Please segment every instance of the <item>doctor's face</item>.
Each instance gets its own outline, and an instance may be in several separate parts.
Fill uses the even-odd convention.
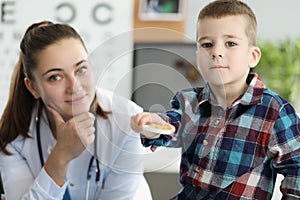
[[[46,106],[47,104],[58,112],[66,119],[81,113],[89,111],[95,95],[94,80],[92,69],[87,60],[88,56],[84,47],[80,40],[71,38],[60,40],[60,41],[49,46],[38,54],[38,68],[33,72],[35,80],[31,84],[33,89],[32,92],[35,98],[41,98]]]

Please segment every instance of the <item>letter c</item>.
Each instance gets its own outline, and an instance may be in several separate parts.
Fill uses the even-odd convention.
[[[110,23],[113,19],[113,15],[112,17],[113,11],[112,13],[113,9],[112,6],[105,3],[99,3],[93,8],[92,13],[92,17],[94,21],[98,24],[104,25]]]

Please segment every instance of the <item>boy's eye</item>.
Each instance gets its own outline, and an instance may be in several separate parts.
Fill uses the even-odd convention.
[[[55,82],[53,81],[57,81],[61,79],[62,78],[58,75],[53,75],[49,77],[49,80]]]
[[[231,47],[235,46],[237,44],[233,42],[226,42],[226,46]]]
[[[83,74],[87,71],[87,67],[83,66],[85,67],[80,67],[77,72],[79,74]]]
[[[211,43],[204,43],[200,45],[202,46],[200,47],[205,48],[210,48],[214,45]]]

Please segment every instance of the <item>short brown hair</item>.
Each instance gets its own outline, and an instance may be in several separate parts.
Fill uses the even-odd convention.
[[[244,15],[248,21],[248,25],[245,31],[249,39],[249,43],[252,45],[256,45],[256,35],[257,23],[255,15],[251,8],[245,3],[239,0],[215,0],[204,7],[200,12],[198,17],[198,21],[205,18],[220,18],[228,16],[239,15]]]

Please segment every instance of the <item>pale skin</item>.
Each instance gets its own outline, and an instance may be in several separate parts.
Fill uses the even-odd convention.
[[[216,19],[217,18],[206,18],[199,21],[197,25],[197,29],[198,33],[197,38],[197,57],[198,67],[202,75],[208,83],[219,104],[224,108],[231,106],[235,99],[245,92],[247,86],[246,81],[250,68],[254,68],[260,60],[261,53],[259,48],[250,44],[248,36],[246,34],[246,28],[248,25],[246,18],[240,14],[236,16],[228,16]]]
[[[41,98],[46,106],[46,112],[53,135],[57,142],[53,150],[46,161],[44,167],[49,176],[60,186],[64,184],[67,171],[67,167],[69,162],[81,154],[87,146],[94,142],[95,137],[94,132],[95,131],[94,124],[95,116],[90,111],[95,95],[92,70],[87,61],[88,56],[86,51],[80,40],[74,39],[64,39],[56,43],[51,45],[39,53],[38,58],[38,64],[37,69],[33,72],[34,80],[30,80],[27,76],[24,80],[25,84],[28,89],[36,99]]]
[[[218,103],[224,108],[231,106],[234,101],[242,94],[245,92],[248,86],[246,83],[246,79],[249,73],[250,69],[255,67],[258,63],[261,56],[261,52],[259,48],[250,44],[249,39],[246,33],[246,28],[248,25],[246,18],[242,15],[238,15],[234,16],[227,16],[219,18],[205,18],[198,21],[197,26],[197,65],[202,76],[206,80]],[[154,135],[143,131],[143,125],[150,123],[162,123],[160,118],[157,114],[144,112],[133,116],[131,120],[131,126],[134,131],[139,132],[148,138],[158,138],[160,135]],[[176,129],[172,127],[174,131]]]

